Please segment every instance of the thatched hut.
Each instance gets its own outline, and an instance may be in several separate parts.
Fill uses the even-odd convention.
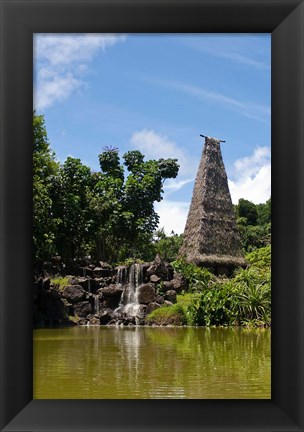
[[[227,176],[222,157],[220,145],[220,140],[209,137],[205,137],[205,142],[201,159],[195,182],[192,199],[184,232],[183,243],[180,250],[180,256],[183,256],[187,262],[192,262],[198,265],[210,268],[218,274],[225,273],[230,273],[235,267],[245,267],[247,263],[244,258],[242,251],[240,236],[237,226],[231,198],[229,190]]]

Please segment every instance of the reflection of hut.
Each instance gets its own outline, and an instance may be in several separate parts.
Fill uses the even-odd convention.
[[[194,187],[192,199],[184,232],[184,236],[183,243],[180,250],[180,255],[185,257],[186,261],[195,263],[197,265],[208,267],[212,269],[217,273],[228,273],[236,267],[246,267],[246,262],[242,252],[240,236],[236,223],[235,217],[228,185],[227,177],[221,154],[220,144],[220,140],[208,137],[205,137],[205,143]]]

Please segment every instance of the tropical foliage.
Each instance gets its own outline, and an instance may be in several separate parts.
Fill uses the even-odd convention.
[[[194,270],[193,265],[189,264],[189,270],[183,269],[183,275],[188,278],[192,295],[191,301],[187,303],[186,310],[187,318],[189,324],[210,326],[217,325],[271,325],[271,295],[270,246],[266,246],[251,253],[246,256],[247,261],[252,265],[246,269],[239,269],[231,279],[212,276],[204,279],[204,283],[200,280],[192,277]],[[196,270],[199,273],[202,269]]]
[[[164,181],[169,178],[176,178],[179,168],[176,159],[144,160],[144,156],[137,149],[124,154],[122,164],[117,149],[107,148],[99,155],[100,172],[93,172],[78,159],[70,157],[61,165],[57,162],[49,144],[43,116],[37,116],[34,112],[33,120],[34,182],[33,186],[34,198],[34,259],[36,263],[50,258],[53,254],[58,254],[66,261],[89,254],[98,259],[116,262],[129,258],[151,259],[155,255],[156,247],[152,240],[160,218],[154,209],[154,203],[161,201]]]

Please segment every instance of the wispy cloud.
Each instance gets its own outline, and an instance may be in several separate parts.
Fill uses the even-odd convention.
[[[192,37],[183,39],[182,44],[193,50],[215,57],[222,58],[235,63],[239,65],[251,67],[261,70],[269,71],[270,68],[269,61],[265,56],[265,54],[262,49],[261,39],[255,38],[250,38],[246,36],[225,35],[224,37],[217,35],[213,35],[198,39]],[[248,48],[250,45],[250,51]]]
[[[50,107],[56,102],[60,102],[68,98],[73,91],[85,86],[84,76],[88,69],[88,65],[95,55],[99,52],[105,52],[107,48],[112,46],[117,43],[125,40],[125,35],[105,34],[36,34],[34,37],[34,70],[35,74],[34,91],[34,105],[37,110],[43,110]]]
[[[172,81],[151,79],[146,79],[154,84],[162,86],[167,88],[171,88],[208,102],[212,104],[218,104],[234,111],[243,116],[255,119],[262,122],[268,123],[270,118],[270,107],[265,105],[255,104],[237,99],[226,95],[189,84],[176,81]]]
[[[229,187],[233,203],[237,203],[240,198],[247,199],[255,203],[262,203],[269,199],[271,194],[271,156],[269,147],[257,147],[252,155],[238,160],[234,164],[234,170],[229,181]]]

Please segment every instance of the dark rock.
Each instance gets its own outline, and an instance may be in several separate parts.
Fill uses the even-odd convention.
[[[137,312],[136,315],[137,318],[144,318],[146,314],[147,308],[147,306],[142,304],[139,307]]]
[[[66,286],[63,291],[62,296],[68,300],[69,302],[74,303],[78,302],[84,299],[86,295],[86,293],[82,286],[78,285],[68,285],[70,286]]]
[[[163,304],[165,300],[163,296],[159,295],[158,295],[155,300],[157,302],[155,303],[162,304]]]
[[[52,287],[50,291],[51,295],[54,299],[59,299],[57,300],[61,299],[61,295],[59,291],[55,288]]]
[[[170,281],[164,281],[163,284],[163,290],[166,291],[174,289],[172,288],[174,287],[172,282]]]
[[[67,318],[67,309],[62,299],[57,297],[57,293],[53,291],[55,290],[47,291],[41,290],[38,295],[33,305],[34,315],[34,325],[52,325],[56,322],[64,322]]]
[[[93,280],[89,277],[78,277],[77,279],[78,283],[76,284],[82,286],[85,291],[91,292],[93,287],[95,285]]]
[[[146,313],[147,315],[151,313],[154,310],[159,308],[160,306],[161,305],[155,302],[150,302],[147,306]]]
[[[38,298],[39,292],[38,286],[38,282],[36,282],[38,281],[34,282],[33,291],[33,300],[36,300]]]
[[[181,274],[175,272],[174,277],[171,281],[173,288],[177,293],[181,293],[183,291],[187,291],[188,287],[187,281],[184,278]]]
[[[77,325],[82,326],[88,325],[87,324],[88,321],[85,319],[80,319],[79,321],[78,319]]]
[[[109,323],[113,318],[113,311],[111,309],[107,308],[102,310],[99,315],[100,324],[102,324],[104,325]]]
[[[108,277],[112,276],[112,272],[111,269],[107,268],[97,267],[95,267],[93,271],[93,277],[97,278],[104,277]]]
[[[50,289],[50,277],[47,277],[43,279],[42,282],[42,289],[46,290],[46,291]]]
[[[123,291],[123,288],[118,286],[114,284],[112,284],[106,287],[98,289],[98,293],[100,293],[104,296],[102,297],[118,297],[120,298]]]
[[[167,300],[172,303],[176,303],[177,299],[177,295],[175,290],[168,290],[165,294],[164,298],[166,299],[164,300]]]
[[[151,284],[143,284],[137,288],[137,297],[138,303],[143,304],[147,304],[154,301],[156,297],[155,290],[154,286]]]
[[[156,283],[160,281],[161,280],[160,277],[154,274],[150,276],[150,281],[154,283]]]
[[[90,277],[90,279],[93,275],[93,270],[88,266],[84,266],[86,267],[82,267],[82,276],[85,277]]]
[[[159,254],[157,254],[154,261],[151,266],[147,269],[147,276],[155,275],[159,277],[160,279],[164,280],[168,280],[169,273],[168,269],[165,264],[164,260],[161,258]]]
[[[101,288],[97,290],[97,294],[101,294],[101,299],[102,299],[101,303],[103,307],[108,307],[112,309],[115,309],[119,304],[123,290],[123,288],[114,284],[112,284],[107,287]]]
[[[164,303],[164,305],[168,306],[172,306],[174,304],[168,300],[165,300]]]
[[[73,308],[76,315],[81,318],[85,318],[88,315],[92,313],[92,307],[89,301],[83,301],[75,304],[74,304]]]
[[[69,284],[74,285],[79,285],[79,277],[71,276],[68,280]]]
[[[112,267],[109,263],[101,261],[99,261],[99,264],[101,268],[110,269],[111,271]]]
[[[100,320],[96,317],[94,317],[89,320],[89,325],[96,326],[100,325]]]

